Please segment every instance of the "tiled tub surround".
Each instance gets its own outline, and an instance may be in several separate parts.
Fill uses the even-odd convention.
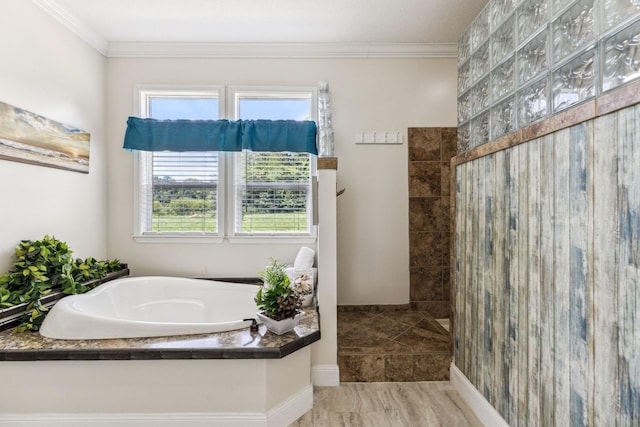
[[[451,363],[451,347],[450,334],[425,311],[413,311],[404,306],[338,306],[338,361],[340,368],[340,381],[345,382],[379,382],[436,381],[449,379],[449,367]]]
[[[409,167],[409,216],[410,252],[410,301],[412,309],[429,312],[432,317],[441,318],[449,318],[451,312],[450,303],[450,279],[449,268],[451,241],[450,188],[450,160],[457,153],[456,140],[456,128],[409,128],[408,133]]]
[[[11,384],[11,393],[5,393],[0,401],[0,425],[135,425],[140,427],[163,425],[208,425],[215,426],[242,425],[261,426],[290,424],[313,407],[313,387],[311,383],[311,343],[320,340],[319,317],[315,309],[309,309],[294,331],[278,336],[261,327],[257,333],[247,329],[221,333],[154,338],[99,340],[55,340],[44,338],[35,333],[20,333],[10,330],[0,332],[0,376],[5,384]]]
[[[71,360],[129,360],[178,359],[264,359],[282,358],[320,339],[319,320],[316,310],[309,308],[301,319],[300,323],[293,331],[280,336],[267,331],[264,325],[260,326],[258,332],[251,332],[249,328],[212,334],[203,334],[148,338],[113,339],[93,340],[60,340],[46,338],[37,333],[29,332],[20,333],[12,329],[0,332],[0,361]]]
[[[262,358],[281,358],[320,339],[320,329],[319,316],[315,308],[304,308],[305,314],[294,331],[281,336],[268,332],[264,325],[260,325],[258,332],[253,332],[246,328],[226,332],[207,334],[195,334],[149,338],[74,340],[48,339],[35,332],[18,333],[13,327],[19,319],[11,320],[18,307],[0,310],[0,360],[104,360],[194,358],[224,359],[229,358],[249,359]],[[87,283],[92,287],[128,275],[130,270],[124,265],[125,269]],[[234,283],[258,285],[262,283],[258,278],[217,278],[212,280]],[[45,303],[54,304],[66,295],[55,292],[45,298]],[[5,322],[4,317],[10,320]]]

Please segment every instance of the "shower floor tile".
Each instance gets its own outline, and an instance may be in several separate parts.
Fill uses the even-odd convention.
[[[349,306],[347,310],[337,309],[338,362],[341,382],[396,382],[419,381],[440,381],[449,379],[449,368],[451,361],[451,340],[449,332],[426,312],[397,309],[386,311],[372,311],[370,305],[359,312],[356,307]]]

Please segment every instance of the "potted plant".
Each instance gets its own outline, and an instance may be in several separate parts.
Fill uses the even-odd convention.
[[[301,305],[301,296],[290,285],[290,280],[286,273],[286,264],[279,263],[277,259],[272,259],[272,264],[258,274],[264,283],[257,292],[255,299],[257,306],[261,311],[257,313],[258,317],[269,330],[279,335],[283,334],[293,329],[297,324],[300,318],[303,313],[300,309]]]

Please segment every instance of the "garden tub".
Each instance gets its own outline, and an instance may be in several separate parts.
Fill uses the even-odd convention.
[[[102,285],[84,294],[64,297],[52,308],[41,326],[40,333],[45,337],[59,339],[104,339],[150,337],[223,332],[248,327],[252,321],[242,320],[254,318],[257,310],[254,298],[259,287],[255,285],[232,283],[199,279],[172,277],[149,276],[117,279]]]

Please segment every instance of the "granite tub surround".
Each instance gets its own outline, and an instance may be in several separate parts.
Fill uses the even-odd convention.
[[[434,317],[448,318],[450,314],[450,290],[449,267],[451,244],[451,211],[450,192],[451,158],[456,155],[457,145],[456,128],[409,128],[408,133],[409,167],[409,222],[410,244],[410,301],[413,309],[427,311]]]
[[[269,359],[282,358],[319,340],[320,336],[318,312],[313,308],[308,308],[298,326],[292,331],[280,336],[267,331],[265,326],[261,325],[258,332],[251,332],[249,328],[212,334],[185,335],[166,337],[92,340],[59,340],[46,338],[37,333],[28,332],[20,333],[12,329],[0,332],[0,361],[74,360],[142,360],[165,359]]]
[[[313,386],[311,382],[311,344],[320,341],[319,314],[315,308],[308,308],[294,330],[282,335],[272,334],[262,324],[256,332],[246,328],[227,332],[147,338],[88,340],[63,340],[49,339],[32,332],[18,333],[14,328],[0,332],[0,374],[7,384],[13,384],[11,394],[5,395],[0,403],[0,425],[135,425],[140,427],[163,425],[257,426],[288,425],[313,407]],[[33,380],[38,380],[38,393],[32,393]]]
[[[340,381],[345,382],[379,382],[432,381],[448,379],[451,357],[449,333],[426,312],[409,310],[400,306],[385,307],[381,306],[366,306],[359,310],[354,306],[340,307],[338,313],[338,361],[340,368]]]

